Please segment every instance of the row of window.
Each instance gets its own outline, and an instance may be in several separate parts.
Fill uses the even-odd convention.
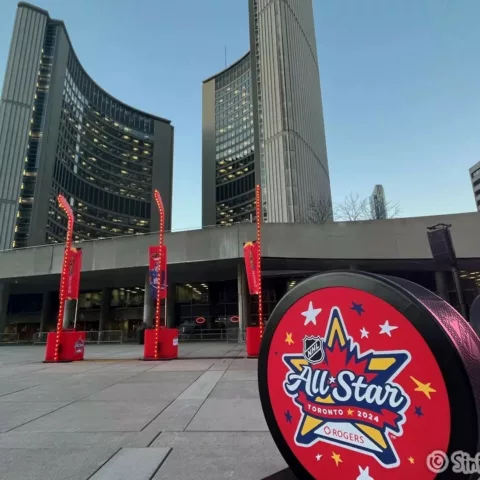
[[[60,137],[58,141],[62,149],[70,156],[77,154],[83,159],[103,163],[102,168],[113,172],[119,174],[124,170],[134,174],[138,172],[141,176],[137,177],[139,181],[148,181],[151,174],[151,160],[143,161],[130,160],[130,156],[124,154],[117,156],[119,152],[116,150],[98,142],[89,134],[85,135],[84,131],[82,136],[74,127],[63,119],[60,129]]]
[[[87,164],[86,160],[81,160],[78,154],[68,153],[63,150],[59,144],[57,148],[57,160],[63,164],[75,175],[80,177],[91,184],[95,184],[98,188],[123,196],[146,201],[150,201],[150,196],[148,192],[149,186],[147,182],[139,182],[136,176],[124,170],[125,174],[121,177],[100,169],[94,165],[92,168],[92,163]]]
[[[87,128],[93,133],[97,134],[99,139],[105,139],[109,143],[119,148],[124,152],[128,153],[132,152],[137,155],[144,154],[148,156],[152,148],[152,141],[135,137],[135,131],[121,125],[101,115],[86,104],[81,103],[78,98],[74,95],[73,90],[66,81],[64,92],[64,100],[68,107],[70,113],[78,122],[75,128],[83,129]]]
[[[60,189],[65,191],[79,201],[84,202],[108,211],[114,212],[118,214],[146,218],[150,218],[150,202],[137,200],[118,195],[97,187],[91,183],[86,181],[69,169],[58,157],[54,169],[54,184],[56,183]]]
[[[83,97],[91,103],[98,111],[112,119],[128,127],[147,134],[154,134],[154,122],[152,118],[125,106],[114,99],[95,84],[82,68],[72,49],[69,55],[67,77],[73,81],[77,94],[81,93]]]
[[[247,55],[242,61],[233,67],[226,71],[220,74],[215,80],[215,86],[217,91],[221,90],[224,87],[233,83],[243,75],[249,72],[251,64],[250,63],[250,55]]]

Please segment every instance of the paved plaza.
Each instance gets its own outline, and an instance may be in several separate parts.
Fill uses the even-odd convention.
[[[268,431],[259,401],[256,360],[243,358],[245,347],[232,344],[180,344],[181,359],[169,362],[146,362],[135,360],[141,357],[142,347],[137,345],[86,346],[86,361],[66,364],[43,364],[44,346],[0,346],[0,480],[88,480],[148,480],[153,479],[260,480],[287,467]]]

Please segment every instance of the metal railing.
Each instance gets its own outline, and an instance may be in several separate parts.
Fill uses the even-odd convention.
[[[0,334],[0,345],[14,344],[18,344],[19,342],[19,334],[17,333],[4,333]]]
[[[49,332],[36,332],[33,336],[33,343],[36,344],[46,344],[47,342],[47,336]]]
[[[185,329],[183,332],[181,328],[179,328],[179,342],[206,342],[210,341],[215,342],[222,341],[228,343],[239,343],[239,328],[221,329]],[[241,334],[240,341],[244,338]]]
[[[98,343],[96,344],[105,343],[123,343],[123,332],[120,330],[110,330],[106,331],[86,331],[86,338],[85,343],[89,344]]]
[[[116,343],[123,343],[123,332],[120,330],[111,330],[107,331],[85,331],[86,335],[85,344]],[[48,332],[35,332],[33,339],[33,344],[46,344]]]

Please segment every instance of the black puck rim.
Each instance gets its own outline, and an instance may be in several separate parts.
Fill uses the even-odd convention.
[[[336,271],[319,274],[304,280],[286,294],[275,307],[269,319],[262,339],[258,361],[258,384],[261,404],[268,428],[282,456],[298,478],[309,480],[316,480],[296,458],[278,427],[270,399],[267,379],[270,344],[277,326],[291,306],[312,291],[335,287],[355,288],[377,296],[391,305],[407,318],[422,336],[430,349],[442,373],[448,396],[450,407],[450,438],[447,455],[459,450],[475,455],[478,449],[477,410],[471,384],[460,353],[439,322],[435,321],[426,307],[407,290],[394,282],[393,277],[385,278],[380,275],[364,272]],[[459,477],[468,478],[461,474],[455,474],[449,469],[434,478],[441,480],[447,480]]]

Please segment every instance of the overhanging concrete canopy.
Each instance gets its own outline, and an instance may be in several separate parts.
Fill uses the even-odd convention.
[[[289,259],[295,259],[304,264],[306,260],[330,262],[336,260],[370,262],[387,261],[431,261],[432,257],[427,239],[426,228],[439,223],[452,224],[452,235],[458,259],[480,263],[480,215],[476,213],[359,222],[337,222],[324,225],[302,224],[265,224],[262,229],[262,254],[265,259],[276,259],[287,265]],[[214,269],[226,265],[230,271],[243,255],[243,243],[255,238],[255,224],[238,224],[233,226],[167,233],[165,239],[168,250],[169,271],[180,271],[201,263]],[[116,274],[121,271],[145,272],[148,259],[147,251],[149,245],[158,244],[158,233],[83,242],[75,245],[83,249],[83,259],[82,272],[86,277],[93,273]],[[63,245],[50,245],[0,252],[0,282],[9,282],[27,278],[32,281],[60,273],[63,254]]]

